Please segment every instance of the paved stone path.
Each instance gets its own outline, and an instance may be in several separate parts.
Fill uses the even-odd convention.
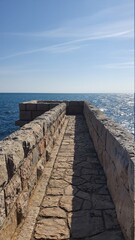
[[[119,226],[117,221],[115,209],[110,195],[107,188],[106,179],[102,168],[98,159],[83,116],[69,116],[68,115],[63,127],[62,132],[55,145],[52,151],[51,158],[46,164],[44,171],[40,180],[32,195],[29,205],[27,217],[17,229],[11,240],[57,240],[55,239],[73,240],[124,240]]]
[[[96,155],[96,153],[92,142],[89,136],[88,130],[83,116],[68,116],[69,121],[65,133],[51,173],[43,200],[40,206],[40,210],[36,221],[31,240],[47,239],[45,240],[55,239],[76,240],[74,239],[87,240],[123,240],[123,238],[116,218],[116,214],[113,202],[107,188],[105,175]]]

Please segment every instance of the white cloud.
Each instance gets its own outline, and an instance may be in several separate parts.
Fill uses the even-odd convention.
[[[122,62],[120,63],[110,63],[97,66],[95,67],[98,67],[110,69],[127,69],[130,68],[128,69],[132,68],[133,70],[134,66],[134,62]]]
[[[71,20],[62,24],[55,29],[47,30],[39,32],[19,33],[0,33],[1,37],[3,34],[7,36],[31,38],[31,42],[38,38],[43,39],[46,43],[45,47],[40,48],[36,48],[24,51],[17,52],[6,56],[0,57],[0,60],[2,60],[24,55],[27,55],[40,52],[47,52],[56,54],[57,53],[64,53],[74,51],[79,49],[83,47],[84,45],[89,44],[90,41],[98,40],[111,39],[129,39],[134,37],[134,21],[132,17],[132,13],[131,4],[127,4],[123,5],[116,6],[108,9],[103,9],[90,16]],[[49,40],[55,43],[48,45]]]

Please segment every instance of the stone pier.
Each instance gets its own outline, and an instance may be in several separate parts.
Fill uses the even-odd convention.
[[[0,143],[0,169],[2,173],[0,179],[1,187],[0,198],[1,211],[0,224],[1,222],[0,237],[1,240],[49,240],[53,239],[76,240],[134,240],[134,146],[132,136],[115,123],[109,119],[93,106],[84,102],[34,102],[19,105],[22,118],[16,123],[23,125],[21,129],[11,135]],[[30,111],[28,118],[24,117],[26,111]],[[39,109],[45,112],[35,113]],[[40,115],[33,119],[34,114]]]

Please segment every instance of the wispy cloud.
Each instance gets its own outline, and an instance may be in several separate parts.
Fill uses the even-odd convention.
[[[129,11],[129,7],[127,11],[127,5],[120,6],[114,7],[108,9],[104,9],[96,13],[91,16],[74,19],[71,20],[62,24],[56,28],[39,32],[34,32],[4,33],[0,33],[1,36],[19,37],[30,38],[31,42],[40,37],[46,43],[44,47],[40,48],[35,48],[24,51],[17,52],[6,56],[0,57],[0,60],[2,60],[20,56],[33,54],[40,52],[48,52],[52,54],[61,53],[66,53],[77,50],[87,45],[92,41],[97,41],[109,39],[129,39],[134,37],[134,31],[133,20],[131,16],[132,15]],[[53,44],[49,45],[48,43],[50,39]],[[115,19],[115,13],[117,17]]]
[[[123,69],[132,68],[133,70],[134,66],[134,62],[122,62],[120,63],[110,63],[97,66],[95,67],[98,67],[110,69]]]
[[[52,69],[48,69],[50,68],[44,66],[44,68],[39,67],[35,66],[32,68],[27,67],[29,66],[23,66],[25,67],[21,66],[17,67],[13,66],[12,67],[8,66],[10,67],[4,67],[2,68],[1,66],[0,71],[0,76],[16,75],[24,73],[29,73],[38,72],[42,73],[40,72],[52,72],[52,70]],[[55,71],[56,73],[57,69],[53,69],[54,72]]]
[[[102,33],[100,32],[94,35],[87,35],[87,37],[81,38],[74,40],[65,42],[58,44],[47,46],[42,48],[38,48],[25,51],[17,52],[17,53],[2,57],[0,57],[0,61],[1,60],[7,59],[24,55],[27,55],[40,52],[60,53],[62,53],[69,52],[75,50],[76,50],[82,47],[87,42],[94,40],[101,40],[105,39],[110,38],[126,37],[131,33],[131,30],[126,31],[111,33]]]
[[[134,15],[133,6],[132,2],[128,2],[127,4],[122,4],[118,5],[108,8],[104,8],[99,11],[96,12],[91,15],[69,20],[65,22],[62,22],[57,28],[48,30],[44,30],[39,32],[35,31],[36,32],[10,32],[0,33],[1,37],[3,35],[9,36],[7,35],[13,36],[28,37],[37,38],[35,37],[48,38],[76,38],[85,37],[91,34],[91,35],[95,35],[99,32],[101,32],[105,34],[112,34],[121,32],[131,30],[131,33],[134,29]]]

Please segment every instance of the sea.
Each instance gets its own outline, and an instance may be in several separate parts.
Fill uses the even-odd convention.
[[[0,93],[0,140],[4,139],[7,136],[18,129],[19,127],[15,126],[15,121],[19,119],[19,103],[28,101],[33,100],[78,100],[87,101],[91,103],[97,107],[107,115],[107,116],[115,121],[121,125],[126,129],[132,134],[134,135],[134,94],[125,93],[121,94],[111,93],[112,94],[106,93],[85,93],[87,94],[82,93],[82,94],[77,93],[67,94],[69,93],[64,94],[60,93],[59,94],[49,93]]]

